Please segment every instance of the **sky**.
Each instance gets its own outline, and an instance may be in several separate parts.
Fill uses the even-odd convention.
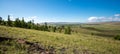
[[[120,0],[0,0],[0,15],[3,19],[7,20],[7,16],[10,15],[11,15],[11,19],[14,20],[17,18],[18,18],[22,19],[20,18],[24,17],[25,21],[34,20],[35,23],[48,22],[92,22],[101,21],[99,22],[104,21],[112,21],[110,20],[116,21],[120,21]]]

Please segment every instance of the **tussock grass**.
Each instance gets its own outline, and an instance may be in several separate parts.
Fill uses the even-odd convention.
[[[120,41],[112,39],[113,38],[108,38],[96,36],[88,35],[84,33],[81,33],[69,35],[65,34],[57,33],[50,32],[40,31],[27,29],[12,27],[0,26],[0,36],[14,38],[23,38],[28,41],[31,42],[37,42],[47,49],[50,47],[48,46],[51,46],[55,48],[56,54],[64,53],[67,54],[77,54],[84,53],[82,54],[86,53],[93,54],[91,53],[98,54],[119,54],[120,52]],[[12,48],[13,52],[10,53],[13,54],[11,53],[15,52],[17,53],[18,51],[16,50],[15,49],[17,48],[13,49]],[[20,52],[27,53],[24,51],[19,51]],[[2,44],[1,46],[3,46]],[[13,46],[15,46],[14,44]],[[9,53],[9,50],[8,51]]]

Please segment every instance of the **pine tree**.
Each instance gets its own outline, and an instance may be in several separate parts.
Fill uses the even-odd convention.
[[[2,23],[2,17],[0,17],[0,26]]]
[[[32,29],[32,21],[28,21],[27,26],[28,29]]]
[[[16,27],[20,27],[20,22],[19,18],[16,18],[15,22],[14,23],[15,28]]]
[[[24,17],[22,17],[21,26],[23,28],[25,28],[25,24]]]
[[[12,21],[10,19],[10,15],[8,15],[8,21],[7,22],[8,26],[12,26]]]
[[[33,21],[32,19],[31,24],[31,29],[35,29],[34,19]]]
[[[48,27],[46,22],[45,21],[44,30],[44,31],[48,31]]]

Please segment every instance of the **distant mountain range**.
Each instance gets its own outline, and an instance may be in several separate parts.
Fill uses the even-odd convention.
[[[52,25],[57,25],[68,24],[83,24],[80,22],[47,22],[47,24]],[[41,23],[39,24],[43,24],[45,23]]]
[[[106,22],[88,22],[84,23],[78,22],[47,22],[48,25],[59,25],[72,24],[105,24],[109,23],[107,24],[111,23],[115,23],[120,24],[120,21],[108,21]],[[39,24],[43,24],[45,23],[41,23]]]

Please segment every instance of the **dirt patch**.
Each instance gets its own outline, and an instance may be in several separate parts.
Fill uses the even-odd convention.
[[[0,42],[4,42],[0,44],[3,44],[1,45],[2,47],[0,47],[0,50],[3,50],[2,51],[2,52],[0,51],[0,53],[1,54],[1,53],[6,51],[7,51],[7,48],[6,47],[8,47],[12,45],[10,42],[14,42],[15,44],[15,48],[16,46],[19,50],[19,48],[22,49],[19,47],[22,47],[22,45],[28,46],[29,47],[24,47],[24,49],[26,49],[28,54],[55,54],[55,48],[54,47],[50,47],[46,48],[41,45],[40,43],[36,42],[30,42],[23,38],[22,40],[22,38],[14,39],[6,37],[0,37]],[[4,41],[7,41],[5,44]],[[3,47],[4,45],[5,47]],[[6,45],[6,43],[7,43],[7,44]],[[9,44],[9,45],[8,46],[8,44]]]
[[[51,47],[48,48],[50,49],[47,49],[41,45],[37,42],[29,42],[24,39],[17,39],[17,42],[21,44],[25,44],[30,46],[27,48],[27,53],[30,54],[55,54],[55,48]]]
[[[28,54],[34,54],[32,53],[43,54],[54,54],[54,48],[52,47],[48,48],[50,49],[45,49],[44,47],[37,43],[33,43],[31,44],[30,42],[30,45],[27,50],[28,50]],[[28,41],[28,43],[29,43],[29,42]]]

